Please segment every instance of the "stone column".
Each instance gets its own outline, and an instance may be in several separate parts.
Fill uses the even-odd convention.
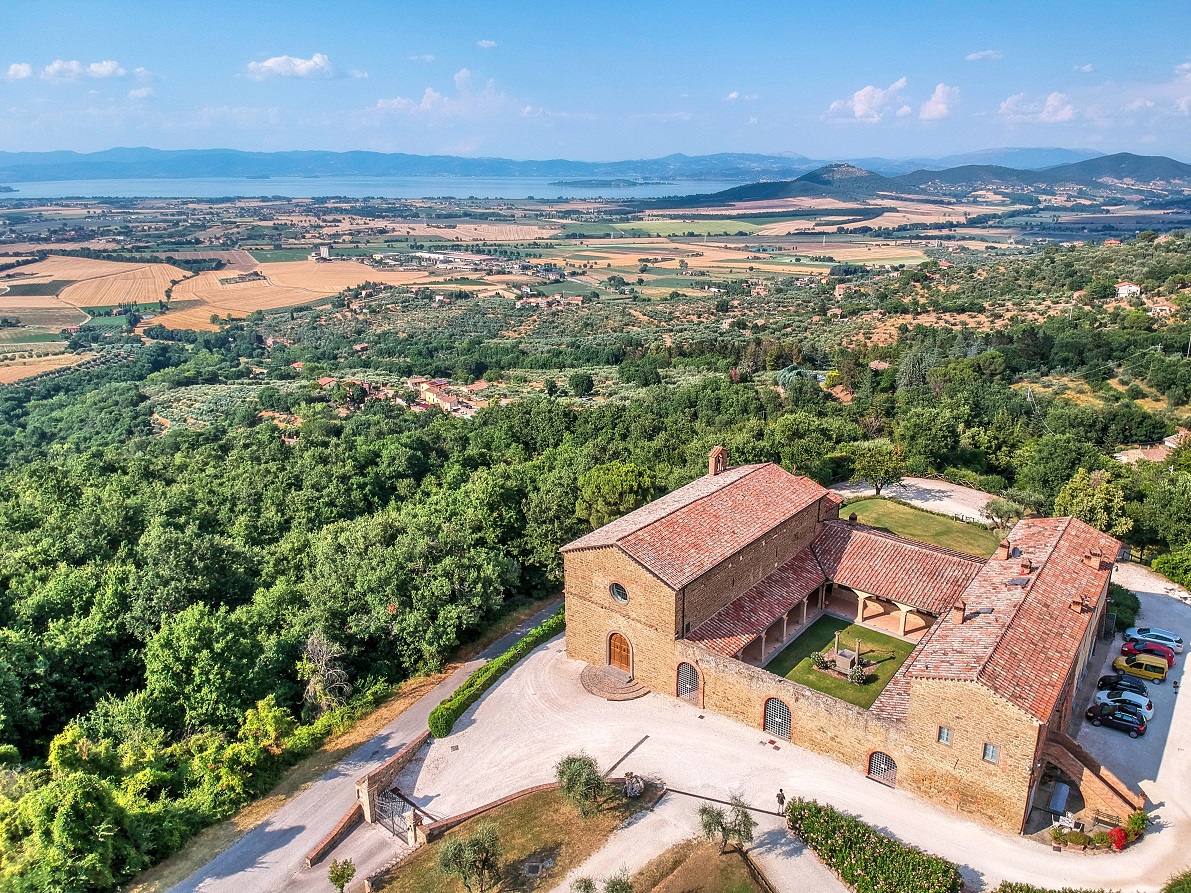
[[[867,597],[859,592],[857,594],[858,600],[858,604],[856,620],[856,624],[862,624],[864,620],[864,615],[867,604]]]
[[[906,633],[907,620],[911,609],[899,605],[899,635],[904,637]]]

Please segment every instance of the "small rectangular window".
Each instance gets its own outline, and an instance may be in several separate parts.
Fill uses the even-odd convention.
[[[940,726],[938,729],[938,734],[937,739],[939,743],[950,745],[952,740],[952,730],[949,728]]]
[[[985,743],[983,747],[983,760],[990,763],[997,763],[999,760],[999,746],[989,743]]]

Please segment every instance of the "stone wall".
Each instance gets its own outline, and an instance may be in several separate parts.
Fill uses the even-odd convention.
[[[382,792],[388,790],[402,770],[411,762],[418,752],[431,738],[429,731],[425,731],[383,764],[357,780],[357,799],[362,808],[364,822],[373,823],[377,796]]]

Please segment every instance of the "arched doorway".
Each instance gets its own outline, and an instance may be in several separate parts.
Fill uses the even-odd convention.
[[[869,777],[891,787],[896,786],[897,765],[891,756],[885,753],[877,751],[871,754],[869,758],[868,773]]]
[[[791,714],[787,704],[776,698],[770,698],[765,701],[764,708],[764,731],[770,734],[787,739],[791,738]]]
[[[699,682],[699,675],[697,669],[692,665],[686,662],[682,662],[678,665],[677,674],[677,696],[692,703],[698,704]]]
[[[611,666],[631,674],[632,668],[631,648],[627,639],[619,633],[613,633],[609,640],[609,662]]]

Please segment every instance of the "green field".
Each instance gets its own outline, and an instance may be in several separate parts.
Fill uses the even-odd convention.
[[[6,286],[7,290],[4,295],[8,297],[37,296],[55,296],[69,285],[73,284],[73,280],[53,280],[46,282],[36,283],[11,284]]]
[[[742,232],[752,234],[760,229],[758,225],[736,220],[645,220],[633,223],[612,224],[616,229],[629,234],[642,231],[663,236],[682,236],[693,232],[696,236],[708,235],[734,235]]]
[[[860,522],[905,537],[985,558],[991,555],[1002,538],[1002,534],[977,525],[962,522],[926,512],[881,498],[871,498],[850,503],[841,510],[841,517],[855,512]]]
[[[0,344],[9,345],[32,344],[42,344],[50,342],[61,342],[61,337],[58,333],[35,332],[22,328],[0,329]]]
[[[831,616],[822,616],[765,667],[770,672],[863,708],[868,709],[913,650],[913,644]],[[841,647],[854,648],[858,637],[861,642],[861,654],[864,659],[875,662],[875,666],[869,668],[868,681],[858,686],[813,668],[809,657],[813,652],[830,650],[833,646],[835,631],[841,631]]]

